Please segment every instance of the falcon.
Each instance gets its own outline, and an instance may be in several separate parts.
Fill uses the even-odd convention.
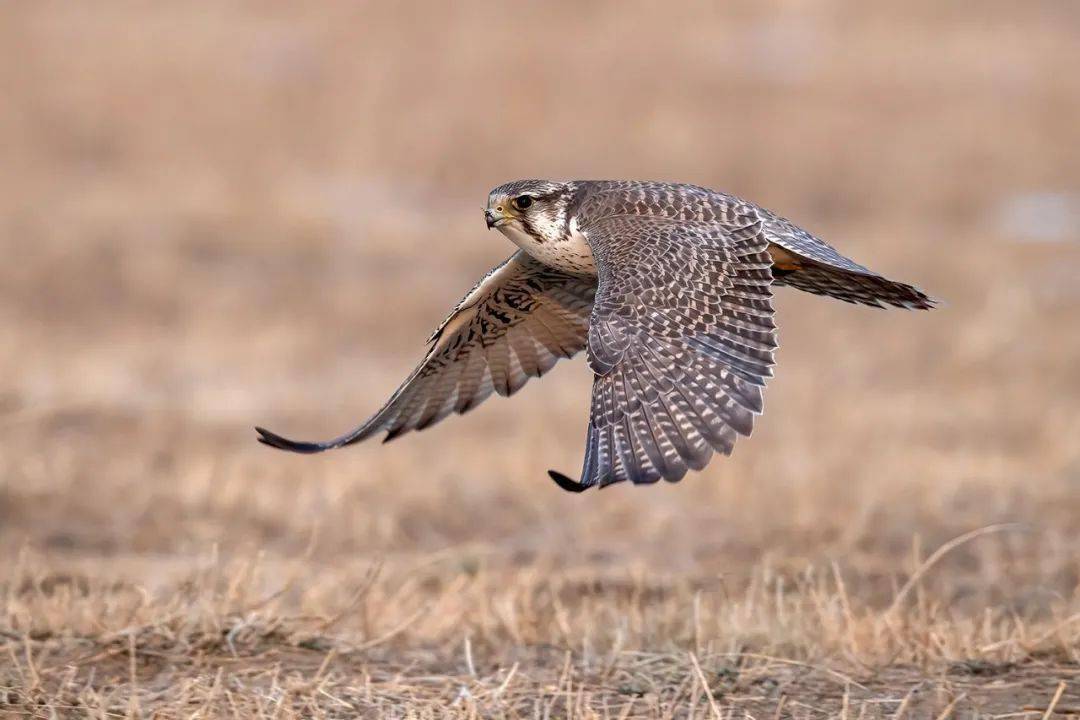
[[[260,443],[304,454],[348,446],[385,431],[384,442],[474,408],[494,392],[507,397],[563,359],[585,350],[594,377],[583,467],[579,482],[553,470],[548,473],[561,488],[575,492],[628,480],[635,484],[680,481],[690,469],[702,470],[716,451],[730,456],[738,436],[750,436],[755,417],[763,411],[763,388],[772,374],[777,338],[771,290],[779,285],[866,306],[930,309],[935,301],[913,286],[890,280],[843,256],[831,246],[776,214],[740,198],[693,185],[630,181],[572,181],[522,180],[503,185],[490,192],[485,213],[487,228],[497,228],[520,249],[482,278],[430,336],[425,358],[377,412],[356,429],[326,442],[299,442],[256,427]]]

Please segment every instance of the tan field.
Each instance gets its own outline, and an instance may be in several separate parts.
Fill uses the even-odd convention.
[[[818,2],[445,4],[40,1],[0,5],[0,654],[0,714],[16,717],[773,718],[1063,718],[1080,712],[1080,9],[1075,2]],[[489,188],[516,177],[646,178],[694,182],[746,196],[799,222],[861,262],[945,300],[931,313],[867,310],[781,288],[776,292],[782,348],[754,436],[682,483],[564,494],[545,475],[549,467],[576,475],[584,442],[590,374],[580,357],[521,391],[421,433],[305,458],[257,445],[253,424],[309,440],[335,436],[378,407],[423,353],[425,336],[481,274],[513,250],[501,234],[485,232],[480,210]]]

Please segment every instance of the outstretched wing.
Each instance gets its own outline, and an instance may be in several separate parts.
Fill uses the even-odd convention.
[[[598,265],[599,284],[588,337],[588,359],[595,375],[581,484],[551,470],[550,474],[563,489],[577,490],[629,480],[635,483],[680,480],[689,469],[703,469],[715,450],[730,455],[738,435],[750,435],[755,414],[762,411],[762,389],[771,372],[776,339],[771,302],[771,262],[760,219],[751,205],[734,208],[725,222],[675,219],[668,217],[621,215],[599,220],[583,229]]]
[[[502,264],[491,270],[465,297],[429,339],[430,349],[422,362],[375,415],[353,431],[325,442],[296,442],[257,427],[260,442],[279,448],[308,454],[355,443],[386,430],[386,441],[410,430],[424,429],[453,412],[465,413],[495,392],[505,397],[519,390],[530,377],[539,377],[561,358],[570,358],[585,347],[589,315],[596,290],[596,279],[558,272],[519,251]]]
[[[774,261],[774,286],[789,286],[811,293],[835,298],[851,303],[881,308],[887,305],[911,309],[929,309],[934,307],[936,301],[914,286],[886,278],[840,254],[837,250],[805,230],[785,219],[759,207],[758,212],[763,218],[765,236],[771,241],[770,252]]]

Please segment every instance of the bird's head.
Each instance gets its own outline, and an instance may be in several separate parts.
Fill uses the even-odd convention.
[[[566,237],[568,230],[568,220],[567,213],[574,190],[572,183],[543,180],[522,180],[501,185],[490,192],[485,213],[487,228],[495,227],[513,239],[514,232],[523,232],[538,243],[557,242]]]

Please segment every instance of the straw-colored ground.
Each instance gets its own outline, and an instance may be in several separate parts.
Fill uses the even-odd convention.
[[[0,714],[43,717],[405,717],[1042,718],[1080,714],[1080,150],[1080,15],[1070,2],[891,3],[726,2],[718,9],[564,3],[435,6],[358,3],[40,2],[0,6],[0,560]],[[590,381],[580,360],[522,391],[423,433],[316,457],[289,456],[255,444],[254,423],[304,438],[335,435],[376,407],[421,354],[423,337],[481,273],[511,251],[502,236],[484,231],[479,209],[489,187],[519,176],[648,177],[692,181],[737,192],[791,216],[874,268],[917,283],[947,302],[934,313],[875,312],[785,291],[778,300],[783,346],[756,436],[682,484],[564,495],[545,476],[546,468],[578,469]]]

